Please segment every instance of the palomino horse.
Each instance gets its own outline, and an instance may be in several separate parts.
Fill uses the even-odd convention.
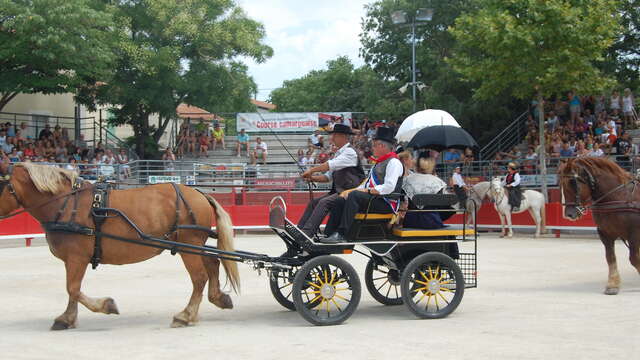
[[[605,248],[606,260],[609,268],[608,279],[604,293],[608,295],[614,295],[619,292],[620,284],[620,276],[618,272],[614,244],[618,238],[628,242],[630,263],[640,272],[640,233],[637,226],[640,221],[640,190],[636,189],[639,181],[632,179],[630,174],[608,159],[591,157],[582,157],[575,159],[570,159],[560,167],[559,171],[564,217],[571,220],[576,220],[583,215],[587,206],[591,207],[594,220],[597,226],[599,236]]]
[[[223,250],[233,250],[233,232],[230,217],[215,200],[189,187],[179,186],[183,197],[182,211],[176,212],[177,193],[170,183],[134,189],[110,191],[108,207],[120,210],[144,233],[155,237],[198,246],[204,245],[209,235],[201,230],[189,229],[172,230],[178,224],[192,223],[195,218],[195,225],[209,228],[215,215],[218,234],[218,247]],[[72,185],[76,180],[76,173],[50,166],[18,162],[9,176],[7,164],[0,164],[0,216],[5,216],[22,207],[41,223],[54,222],[61,209],[60,222],[75,218],[75,222],[84,227],[93,228],[95,224],[90,214],[93,198],[92,185],[86,182],[72,194]],[[55,319],[52,330],[61,330],[75,327],[79,302],[93,312],[109,314],[119,314],[113,298],[92,298],[81,292],[81,285],[86,269],[94,254],[95,236],[64,232],[46,232],[46,239],[52,254],[64,262],[66,270],[66,285],[69,298],[67,309]],[[182,327],[196,322],[205,284],[209,281],[208,294],[209,301],[221,308],[233,308],[231,298],[221,291],[218,277],[220,260],[195,254],[179,253],[192,280],[193,289],[189,302],[185,309],[173,317],[172,327]],[[101,263],[117,265],[137,263],[151,258],[161,253],[162,249],[120,241],[107,237],[102,237]],[[121,217],[108,217],[100,227],[104,233],[125,238],[141,239]],[[237,265],[234,261],[222,260],[230,283],[235,289],[239,283]],[[72,218],[73,206],[65,206],[68,199],[70,203],[77,201],[77,214]],[[185,211],[186,203],[190,206],[192,213]]]
[[[513,236],[511,215],[513,210],[509,204],[505,189],[503,187],[500,178],[497,177],[491,180],[491,187],[488,193],[489,197],[494,201],[494,206],[500,218],[502,229],[501,237],[507,236],[511,237]],[[545,233],[545,199],[542,193],[532,190],[523,191],[520,207],[515,213],[520,213],[528,210],[536,224],[536,228],[535,237],[539,237],[541,233]],[[505,231],[505,218],[507,227]]]

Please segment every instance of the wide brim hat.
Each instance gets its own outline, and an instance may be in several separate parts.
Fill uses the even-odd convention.
[[[332,131],[327,132],[331,134],[334,133],[339,133],[343,134],[352,135],[354,134],[352,130],[349,126],[341,124],[335,124]]]
[[[378,127],[374,136],[373,140],[380,140],[388,142],[392,144],[395,144],[395,136],[394,138],[395,133],[394,129],[387,127]]]

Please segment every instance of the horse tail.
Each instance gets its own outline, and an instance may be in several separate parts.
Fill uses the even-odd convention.
[[[202,193],[211,205],[214,211],[216,218],[216,227],[218,238],[217,246],[220,250],[234,252],[233,233],[233,227],[230,216],[216,200],[209,195]],[[225,259],[220,259],[225,270],[227,278],[235,292],[238,293],[240,289],[240,280],[239,273],[236,261]]]

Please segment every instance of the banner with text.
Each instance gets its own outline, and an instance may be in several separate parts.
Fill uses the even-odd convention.
[[[244,129],[248,132],[268,132],[272,131],[279,132],[311,132],[321,126],[325,125],[331,121],[344,123],[350,126],[352,119],[352,113],[346,112],[332,112],[322,113],[310,112],[308,113],[238,113],[236,117],[236,126],[238,131]]]

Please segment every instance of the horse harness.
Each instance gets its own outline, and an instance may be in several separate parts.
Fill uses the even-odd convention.
[[[597,190],[597,182],[594,176],[585,168],[581,169],[586,173],[587,177],[586,181],[576,172],[569,176],[569,181],[574,190],[575,196],[575,203],[565,203],[564,205],[574,205],[580,216],[583,215],[589,207],[595,213],[608,213],[621,211],[626,212],[640,212],[640,202],[631,200],[639,182],[639,178],[635,178],[628,182],[621,184],[606,192],[588,205],[581,200],[577,182],[581,182],[589,187],[592,194]],[[629,186],[634,185],[628,200],[617,200],[602,202],[603,199],[612,194]]]
[[[71,191],[49,199],[32,207],[25,208],[16,193],[11,181],[11,174],[0,176],[0,195],[6,188],[14,197],[23,210],[0,217],[0,219],[14,216],[45,205],[64,197],[64,202],[57,212],[53,221],[40,223],[46,232],[63,232],[95,237],[93,254],[91,260],[92,268],[96,269],[102,259],[102,238],[106,237],[137,244],[149,245],[141,240],[125,238],[103,232],[102,227],[107,218],[119,217],[132,227],[143,240],[160,241],[161,245],[150,245],[162,249],[169,250],[173,256],[179,251],[175,243],[169,241],[170,237],[180,229],[187,230],[203,231],[211,237],[217,238],[217,233],[209,228],[197,225],[195,215],[191,207],[184,197],[181,190],[175,183],[171,183],[176,193],[175,212],[175,219],[170,229],[163,235],[164,240],[155,238],[142,232],[124,213],[117,209],[109,208],[109,195],[113,185],[102,180],[91,185],[80,178],[76,178],[73,182]],[[82,225],[76,221],[78,211],[79,193],[93,189],[90,213],[94,223],[94,228]],[[181,213],[181,203],[183,202],[192,224],[178,225]],[[73,197],[73,207],[68,221],[61,221],[71,197]]]

